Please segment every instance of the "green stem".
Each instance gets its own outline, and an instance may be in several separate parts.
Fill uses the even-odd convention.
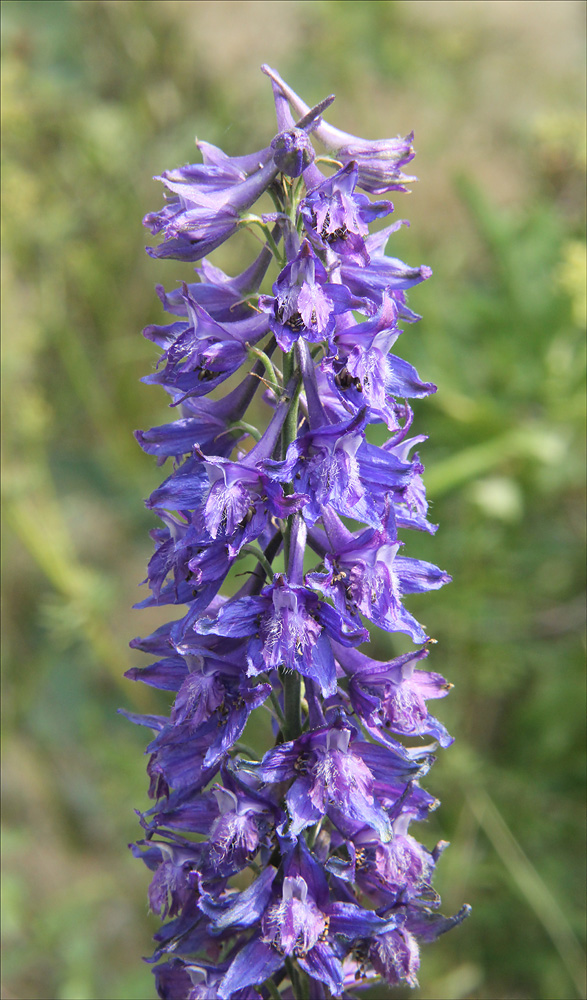
[[[285,720],[276,692],[273,689],[270,694],[270,699],[277,716],[281,728],[282,728]]]
[[[271,580],[273,576],[273,568],[265,556],[258,547],[251,544],[247,544],[242,546],[239,553],[239,557],[243,554],[249,554],[254,556],[263,569],[268,579]]]
[[[289,352],[283,354],[283,361],[284,379],[286,384],[289,382],[294,373],[295,363],[295,358],[294,351],[293,349]]]
[[[240,223],[241,225],[246,226],[256,225],[261,229],[266,239],[268,245],[281,267],[285,267],[285,257],[279,249],[272,235],[269,227],[260,217],[252,215],[242,216]]]
[[[233,422],[230,426],[229,430],[243,430],[257,442],[261,440],[262,434],[254,425],[250,424],[243,420]]]
[[[311,850],[314,847],[317,839],[320,832],[323,820],[321,819],[315,826],[313,831],[310,832],[308,836],[308,845]]]
[[[241,752],[248,754],[251,763],[256,762],[257,760],[257,755],[256,751],[247,745],[239,741],[233,745],[232,749]]]
[[[285,967],[291,983],[294,996],[296,1000],[300,997],[299,982],[299,978],[295,967],[291,958],[287,957],[285,960]]]
[[[269,991],[273,1000],[282,1000],[281,995],[278,990],[276,986],[270,978],[264,984]]]
[[[282,458],[285,459],[289,445],[294,439],[297,429],[297,424],[295,430],[292,423],[291,414],[293,409],[297,410],[299,395],[299,391],[296,390],[283,426],[281,439],[282,447]],[[284,382],[287,386],[294,373],[295,362],[293,350],[283,356],[283,368]],[[286,526],[284,532],[284,561],[285,571],[287,574],[288,569],[291,529],[291,514],[287,519]],[[291,491],[291,487],[284,486],[284,490]]]
[[[310,354],[313,360],[317,358],[321,352],[326,354],[326,350],[324,344],[318,344],[317,346],[310,350]]]
[[[285,742],[293,741],[300,736],[302,730],[301,717],[301,675],[297,672],[280,668],[280,675],[284,692],[285,719],[283,733]]]
[[[298,422],[299,400],[302,387],[301,379],[299,379],[285,420],[283,432],[284,452],[284,459],[287,447],[297,436]]]
[[[292,200],[294,208],[294,213],[298,205],[301,200],[301,193],[305,185],[303,178],[303,176],[300,176],[292,187]]]
[[[343,166],[342,162],[335,159],[331,157],[325,156],[320,156],[315,159],[315,164],[323,163],[328,165],[336,166],[338,170]]]
[[[308,982],[306,977],[303,972],[299,969],[292,959],[288,957],[285,960],[286,969],[291,982],[295,1000],[306,1000],[309,996]]]
[[[284,378],[272,363],[267,354],[260,349],[248,344],[246,345],[248,353],[251,358],[256,358],[261,361],[266,372],[269,385],[276,394],[281,393],[281,387],[279,383],[279,377]]]
[[[299,672],[281,668],[280,673],[284,694],[285,722],[283,732],[285,741],[295,740],[301,733],[302,729],[301,704],[301,678]],[[298,403],[301,384],[300,380],[291,403],[284,425],[282,433],[282,452],[284,459],[290,443],[295,439],[297,432],[297,421]],[[294,374],[295,362],[295,356],[293,348],[288,354],[284,354],[284,382],[288,384]],[[284,533],[284,560],[286,574],[288,570],[292,515],[289,515]]]

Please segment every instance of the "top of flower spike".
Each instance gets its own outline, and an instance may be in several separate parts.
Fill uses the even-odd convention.
[[[380,194],[391,190],[406,191],[405,184],[418,179],[401,173],[401,167],[410,162],[415,154],[412,144],[413,140],[413,132],[406,136],[373,141],[364,139],[338,129],[323,120],[313,130],[317,136],[336,156],[344,164],[356,160],[359,170],[359,178],[358,185],[364,190],[374,194]],[[282,79],[276,71],[266,64],[260,68],[281,90],[297,114],[304,115],[310,110],[308,106]]]

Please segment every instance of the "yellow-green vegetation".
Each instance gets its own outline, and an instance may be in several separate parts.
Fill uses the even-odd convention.
[[[408,555],[431,560],[451,572],[455,583],[412,606],[437,642],[432,666],[457,686],[438,713],[458,742],[434,769],[433,789],[444,806],[418,834],[430,846],[441,837],[453,843],[438,867],[437,886],[447,913],[470,901],[474,913],[461,929],[427,950],[420,978],[422,998],[567,998],[583,995],[582,910],[584,887],[582,752],[583,725],[584,366],[585,278],[582,5],[574,2],[338,2],[246,3],[107,0],[9,0],[3,4],[3,244],[4,772],[3,995],[9,1000],[143,1000],[154,993],[150,970],[140,962],[156,924],[146,913],[147,872],[126,853],[125,843],[138,835],[134,808],[147,808],[143,733],[115,714],[118,705],[157,711],[167,703],[121,679],[124,669],[139,661],[126,645],[135,634],[147,634],[169,615],[131,611],[149,552],[146,531],[155,524],[141,503],[162,477],[132,439],[132,430],[170,420],[165,399],[138,383],[156,359],[140,328],[165,319],[152,289],[162,272],[145,254],[141,217],[160,205],[161,192],[150,176],[193,157],[195,132],[234,154],[263,147],[272,100],[259,65],[268,60],[311,102],[337,92],[328,120],[366,137],[416,131],[418,188],[394,198],[397,218],[409,215],[413,226],[395,237],[398,257],[432,266],[436,276],[410,298],[425,320],[406,330],[402,353],[440,392],[416,407],[417,432],[432,435],[421,450],[438,536],[410,539]],[[239,240],[213,257],[227,271],[240,271]],[[377,655],[400,653],[402,640],[380,633]],[[189,266],[176,263],[171,280],[171,284],[192,274]]]

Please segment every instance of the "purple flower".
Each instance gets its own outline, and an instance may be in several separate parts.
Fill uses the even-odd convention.
[[[389,906],[415,896],[430,889],[429,883],[434,869],[434,857],[407,832],[407,827],[411,818],[407,811],[403,811],[393,825],[393,836],[388,842],[381,842],[367,829],[362,831],[354,838],[356,878],[360,888],[379,904]]]
[[[223,975],[223,966],[213,966],[202,963],[189,963],[175,957],[169,962],[159,964],[153,970],[155,977],[158,994],[163,1000],[211,1000],[219,995],[217,991],[218,985]],[[233,994],[233,1000],[262,1000],[261,995],[253,987],[248,987]]]
[[[244,545],[256,539],[265,529],[269,518],[284,518],[300,509],[306,501],[305,496],[298,494],[284,495],[282,489],[269,478],[263,471],[251,463],[252,451],[244,462],[231,462],[220,457],[210,458],[205,464],[211,486],[194,520],[203,534],[207,533],[213,539],[226,537],[230,556],[236,556]]]
[[[310,191],[300,205],[300,213],[310,239],[318,249],[324,251],[328,248],[345,260],[363,266],[369,263],[369,256],[364,239],[368,236],[368,223],[393,211],[393,205],[389,202],[371,202],[366,196],[354,193],[358,177],[358,168],[354,162],[350,162],[330,178]]]
[[[301,968],[312,978],[324,983],[334,996],[340,996],[343,988],[343,970],[340,958],[354,939],[394,925],[394,919],[386,920],[349,902],[330,901],[328,885],[323,872],[301,839],[285,858],[283,883],[279,889],[275,885],[267,892],[267,886],[275,881],[269,869],[266,880],[260,879],[227,908],[210,905],[204,898],[200,906],[214,918],[216,928],[222,929],[231,921],[240,920],[241,926],[245,919],[249,926],[258,923],[259,928],[244,948],[237,954],[220,986],[219,997],[226,998],[234,996],[233,990],[261,981],[260,970],[268,977],[278,968],[285,956],[296,958]],[[347,941],[346,948],[338,943],[336,936]]]
[[[188,298],[196,301],[218,322],[241,320],[251,316],[252,308],[248,297],[257,291],[269,266],[273,259],[273,253],[266,244],[255,261],[243,272],[233,279],[206,259],[202,260],[200,267],[195,269],[199,276],[199,282],[187,285]],[[156,290],[164,308],[167,312],[183,317],[188,317],[188,306],[181,287],[166,294],[162,285],[157,285]],[[281,226],[277,224],[273,234],[278,241],[280,237]]]
[[[147,248],[147,252],[154,258],[173,258],[188,261],[199,260],[218,247],[236,231],[242,214],[257,200],[276,175],[278,167],[274,164],[271,147],[246,157],[229,158],[219,149],[206,143],[198,143],[204,157],[204,165],[191,165],[171,171],[165,171],[159,178],[174,195],[159,212],[147,214],[142,222],[154,235],[163,232],[164,242],[155,248]]]
[[[298,740],[282,744],[264,756],[259,773],[264,781],[275,782],[294,779],[286,797],[287,806],[292,821],[290,834],[296,838],[306,827],[314,824],[327,814],[335,823],[338,810],[353,821],[369,825],[384,840],[391,838],[391,825],[386,810],[374,795],[376,778],[394,776],[401,781],[406,781],[421,773],[428,762],[418,763],[417,756],[424,758],[425,751],[413,756],[397,743],[394,748],[378,746],[358,740],[355,729],[339,725],[335,727],[328,726],[302,735]]]
[[[269,324],[281,349],[288,352],[301,335],[312,344],[329,339],[334,329],[336,315],[349,308],[352,303],[352,297],[345,286],[328,282],[327,273],[322,263],[312,250],[308,241],[304,241],[296,258],[283,269],[273,287],[274,297],[262,296],[259,305],[270,314]]]
[[[433,565],[421,560],[409,559],[398,555],[401,544],[396,538],[394,521],[378,530],[370,528],[355,536],[345,528],[341,521],[331,511],[325,511],[322,518],[326,528],[327,548],[325,559],[327,573],[313,573],[308,580],[326,596],[332,597],[337,607],[350,613],[359,612],[380,627],[389,631],[406,632],[416,643],[425,642],[428,638],[415,618],[402,606],[403,595],[437,589],[452,579]]]
[[[153,258],[173,258],[188,261],[199,260],[216,248],[236,232],[242,216],[269,186],[280,169],[290,176],[298,176],[313,160],[305,131],[314,127],[322,108],[328,104],[328,100],[313,109],[307,108],[302,119],[295,128],[280,133],[266,149],[243,157],[229,157],[220,149],[208,143],[197,142],[205,163],[187,165],[172,171],[165,171],[158,177],[174,195],[159,212],[148,213],[142,222],[153,234],[163,232],[164,242],[155,248],[146,248]]]
[[[397,230],[401,223],[396,223],[369,236],[365,241],[365,252],[369,260],[364,265],[349,258],[342,261],[340,271],[341,279],[353,294],[361,298],[371,299],[376,305],[382,303],[386,295],[393,297],[397,303],[399,317],[411,322],[421,318],[406,307],[405,291],[426,280],[433,274],[428,266],[410,267],[399,259],[386,256],[384,250],[390,235]]]
[[[270,477],[282,481],[294,481],[298,489],[310,498],[303,508],[304,518],[310,526],[319,519],[325,509],[332,508],[340,515],[362,520],[375,527],[379,527],[383,519],[387,495],[391,492],[401,497],[412,477],[423,470],[420,465],[396,458],[393,454],[366,442],[364,432],[367,414],[365,408],[351,419],[333,424],[326,423],[299,436],[290,446],[283,462],[266,462]]]
[[[328,375],[347,406],[353,406],[357,412],[366,405],[370,407],[371,419],[383,420],[391,431],[400,428],[398,413],[403,413],[404,409],[397,406],[396,398],[420,398],[436,391],[436,386],[431,383],[423,383],[413,367],[402,359],[388,352],[401,333],[396,324],[398,313],[397,303],[385,292],[375,316],[362,323],[336,331],[334,338],[336,356],[324,359],[320,369]]]
[[[268,331],[268,322],[263,314],[254,313],[246,319],[219,323],[190,295],[187,285],[183,285],[183,295],[188,317],[187,322],[175,322],[166,326],[147,326],[143,335],[165,349],[158,364],[166,364],[163,370],[143,378],[144,383],[162,385],[174,398],[175,406],[189,397],[205,395],[239,369],[247,357],[247,346],[260,340]]]
[[[366,636],[365,630],[343,613],[339,613],[318,598],[312,590],[298,585],[288,585],[284,577],[278,574],[259,596],[242,598],[226,603],[214,619],[201,618],[195,628],[202,635],[212,634],[234,638],[247,638],[246,656],[249,674],[253,676],[282,666],[315,680],[327,696],[336,692],[336,670],[330,639],[335,639],[344,645],[358,645]]]
[[[424,649],[401,656],[387,663],[373,660],[358,651],[340,647],[336,649],[337,659],[350,674],[349,693],[355,710],[372,732],[381,732],[381,725],[387,730],[401,735],[416,736],[430,735],[437,739],[442,747],[449,746],[453,741],[442,724],[430,714],[425,704],[428,699],[443,698],[448,694],[452,686],[439,674],[414,669],[417,661],[428,656],[428,650]]]
[[[315,155],[313,147],[306,133],[301,129],[293,127],[289,130],[278,134],[272,141],[271,145],[274,162],[281,172],[290,177],[299,177],[308,166],[313,162]]]
[[[380,973],[390,985],[399,985],[404,983],[413,988],[418,986],[417,974],[420,964],[420,955],[418,943],[414,937],[406,930],[399,928],[387,932],[381,935],[376,935],[369,949],[369,957],[375,970]]]
[[[415,667],[429,652],[422,648],[382,662],[357,648],[370,638],[365,621],[389,632],[404,632],[416,645],[429,641],[424,628],[403,605],[410,595],[437,589],[451,579],[433,563],[413,558],[401,532],[407,528],[432,533],[417,446],[425,436],[408,437],[413,415],[408,402],[436,391],[395,350],[404,324],[420,319],[408,306],[407,293],[432,273],[385,254],[388,239],[404,222],[370,234],[370,224],[394,210],[389,201],[372,201],[365,195],[405,189],[401,168],[413,157],[412,137],[370,142],[334,129],[321,119],[333,96],[310,108],[269,67],[278,132],[262,151],[232,158],[208,143],[199,143],[204,162],[161,174],[170,198],[144,221],[163,240],[150,256],[200,262],[195,282],[157,293],[172,321],[143,331],[161,350],[159,364],[143,381],[162,386],[178,409],[174,421],[135,433],[142,450],[173,466],[145,503],[162,521],[150,534],[156,546],[146,572],[150,593],[137,608],[185,604],[177,619],[130,643],[154,662],[127,670],[126,677],[172,695],[167,714],[122,714],[153,732],[148,748],[151,807],[139,816],[144,838],[130,848],[152,872],[148,904],[165,921],[155,935],[154,978],[162,1000],[266,1000],[277,991],[284,1000],[350,998],[360,986],[416,984],[421,945],[459,924],[469,909],[444,918],[431,882],[445,842],[428,851],[410,831],[440,804],[420,783],[434,761],[436,747],[449,747],[453,740],[426,703],[445,696],[451,685],[439,674]],[[257,260],[233,278],[204,257],[239,229],[254,223],[265,235]],[[337,158],[334,173],[324,176],[312,139],[324,142]],[[261,428],[247,410],[261,385],[267,420]],[[246,214],[266,190],[276,211],[259,217]],[[384,423],[391,434],[383,444],[371,444],[369,426]],[[433,741],[410,747],[399,741],[416,737]]]

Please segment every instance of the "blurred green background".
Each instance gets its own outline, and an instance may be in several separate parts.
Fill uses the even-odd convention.
[[[440,392],[417,405],[416,430],[431,437],[421,450],[438,536],[410,538],[406,553],[436,562],[455,577],[450,588],[411,600],[410,608],[439,640],[429,664],[456,685],[436,711],[457,739],[425,781],[443,805],[417,833],[429,847],[440,837],[453,842],[436,874],[445,914],[470,901],[474,914],[464,926],[423,951],[420,998],[571,998],[584,995],[582,960],[584,883],[583,764],[584,704],[583,656],[585,227],[584,4],[571,2],[182,2],[10,1],[3,3],[3,124],[4,620],[3,997],[7,1000],[142,1000],[153,996],[152,975],[142,960],[157,922],[146,913],[147,872],[125,848],[140,833],[133,809],[147,805],[144,748],[148,735],[115,714],[119,705],[162,710],[156,695],[121,679],[125,668],[142,660],[126,644],[167,618],[167,613],[131,612],[152,546],[146,533],[154,521],[141,504],[162,475],[135,444],[131,431],[170,420],[164,394],[137,381],[154,365],[154,347],[139,336],[145,323],[164,321],[152,286],[173,287],[189,268],[145,257],[141,216],[161,205],[161,190],[151,175],[194,158],[194,133],[234,155],[263,147],[274,134],[273,103],[260,63],[272,63],[310,104],[336,91],[331,123],[371,138],[416,131],[418,186],[395,199],[397,217],[411,219],[388,252],[434,268],[434,279],[412,293],[411,303],[425,318],[405,333],[398,348]],[[213,258],[235,272],[244,265],[229,247]],[[382,657],[396,649],[390,637],[376,637]]]

